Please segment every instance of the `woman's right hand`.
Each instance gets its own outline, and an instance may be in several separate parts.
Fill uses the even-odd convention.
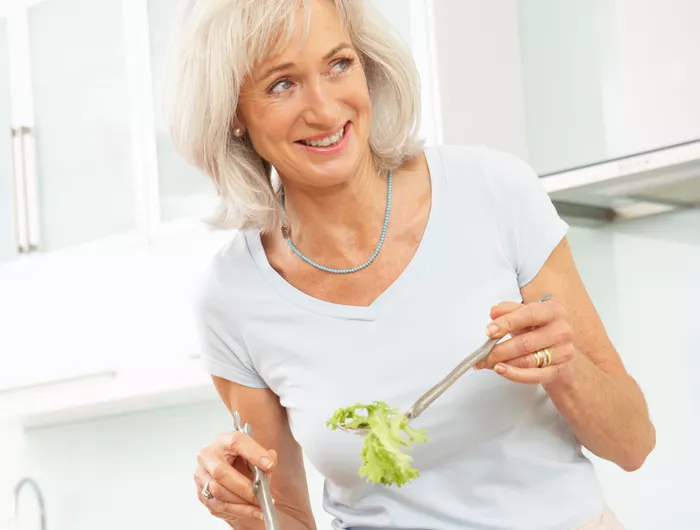
[[[207,507],[211,514],[231,524],[243,520],[263,520],[257,499],[254,493],[247,462],[251,462],[265,472],[269,472],[277,463],[277,453],[273,450],[267,450],[262,447],[251,437],[241,432],[236,431],[216,436],[212,442],[200,451],[197,457],[198,464],[194,475],[199,501]],[[214,498],[208,499],[201,494],[206,484]]]

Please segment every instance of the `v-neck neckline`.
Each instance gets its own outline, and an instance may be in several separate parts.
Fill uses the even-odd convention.
[[[423,236],[414,255],[400,275],[368,306],[358,306],[339,304],[322,300],[305,293],[288,282],[272,267],[267,257],[259,231],[249,230],[244,232],[249,251],[258,269],[269,285],[283,297],[292,303],[304,309],[318,314],[340,319],[374,321],[384,307],[407,291],[423,272],[429,259],[431,249],[435,242],[435,234],[442,215],[441,201],[445,179],[443,164],[436,146],[425,149],[425,154],[431,181],[431,207]]]

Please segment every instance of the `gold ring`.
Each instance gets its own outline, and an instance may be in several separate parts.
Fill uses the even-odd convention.
[[[538,368],[542,368],[544,362],[544,358],[541,350],[532,354],[534,356],[535,362],[535,367]]]
[[[209,488],[213,481],[213,479],[209,479],[201,491],[202,496],[206,499],[211,501],[214,497]]]
[[[537,368],[544,368],[548,366],[552,363],[552,359],[550,351],[546,347],[545,349],[540,350],[534,354],[537,361]]]
[[[542,350],[544,354],[545,358],[542,368],[549,366],[552,362],[552,359],[551,352],[546,348]]]

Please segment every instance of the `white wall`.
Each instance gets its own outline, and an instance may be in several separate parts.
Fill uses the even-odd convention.
[[[0,528],[4,528],[6,522],[10,517],[12,509],[11,496],[13,488],[17,480],[22,474],[22,466],[19,458],[22,452],[23,442],[23,431],[20,426],[10,423],[4,423],[0,422]]]
[[[595,460],[608,500],[628,528],[636,530],[688,530],[700,527],[700,513],[696,508],[697,478],[700,474],[700,457],[697,451],[700,428],[697,411],[700,404],[700,394],[695,375],[700,365],[697,355],[697,345],[700,341],[700,327],[696,324],[697,302],[700,297],[700,211],[668,215],[600,229],[575,228],[571,233],[572,244],[582,276],[617,348],[628,369],[637,380],[646,396],[657,431],[657,446],[642,470],[628,475],[607,462]]]

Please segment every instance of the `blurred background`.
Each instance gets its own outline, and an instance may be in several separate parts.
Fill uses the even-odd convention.
[[[231,430],[231,421],[197,362],[199,354],[191,312],[191,294],[201,269],[231,233],[210,233],[199,220],[212,209],[214,195],[211,183],[176,156],[167,136],[161,112],[166,49],[177,0],[0,0],[0,528],[40,529],[38,502],[28,482],[14,495],[20,480],[29,476],[41,491],[49,530],[222,529],[197,501],[192,475],[197,451],[217,433]],[[700,281],[700,6],[699,0],[372,0],[412,48],[423,79],[424,135],[429,143],[483,144],[521,156],[536,169],[562,216],[571,224],[570,240],[584,281],[625,363],[646,394],[658,434],[658,446],[642,469],[630,475],[594,458],[611,506],[630,530],[700,530],[700,513],[695,504],[700,470],[698,362]],[[329,518],[321,511],[322,479],[309,465],[309,485],[319,528],[329,528]]]

